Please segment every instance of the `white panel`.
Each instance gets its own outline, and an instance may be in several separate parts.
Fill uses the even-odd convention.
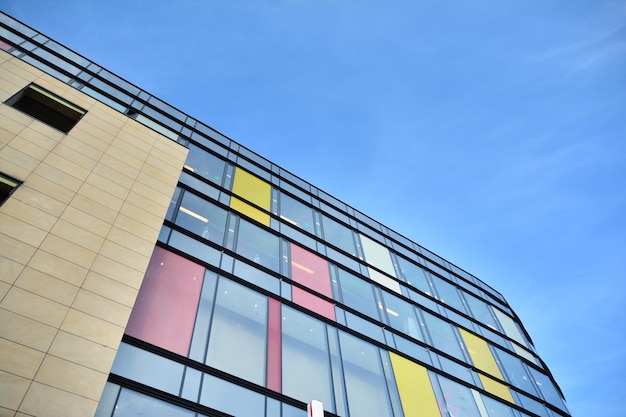
[[[364,252],[366,262],[371,265],[376,267],[396,278],[395,270],[390,255],[389,251],[386,247],[375,241],[363,235],[360,235],[362,247]]]
[[[495,308],[492,310],[495,312],[498,319],[507,336],[508,336],[522,345],[527,346],[526,340],[525,339],[519,330],[513,319],[506,314],[502,312],[499,309]]]
[[[396,281],[389,277],[388,277],[381,273],[368,267],[369,276],[372,280],[397,293],[401,294],[401,290],[399,282]]]

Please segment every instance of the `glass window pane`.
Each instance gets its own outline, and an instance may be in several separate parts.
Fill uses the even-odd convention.
[[[235,252],[240,255],[274,271],[279,272],[279,238],[276,236],[245,220],[241,219],[239,226],[238,239]]]
[[[268,298],[248,288],[224,278],[219,280],[206,363],[211,366],[257,384],[264,385],[265,381],[265,353],[266,347]]]
[[[181,407],[130,390],[125,388],[122,388],[112,417],[142,417],[146,416],[157,417],[195,417],[195,412],[181,408]]]
[[[217,280],[217,275],[213,272],[206,270],[198,308],[190,350],[189,358],[200,362],[204,362],[208,338],[209,327],[210,325]]]
[[[469,388],[448,379],[442,376],[438,375],[439,384],[444,397],[439,399],[440,404],[445,404],[446,415],[462,417],[480,417],[479,411],[476,404],[473,396]]]
[[[537,392],[526,367],[525,367],[520,359],[508,353],[501,349],[494,348],[495,351],[499,360],[499,364],[506,379],[511,385],[534,395],[537,395]]]
[[[422,312],[429,333],[434,347],[455,357],[462,360],[465,360],[462,348],[457,338],[455,329],[450,324],[431,314],[426,312]]]
[[[561,396],[557,390],[555,386],[548,376],[542,373],[535,370],[536,369],[531,369],[532,374],[535,380],[537,386],[546,401],[560,408],[565,411],[567,410]]]
[[[226,225],[227,211],[189,192],[185,192],[182,199],[175,222],[178,225],[206,239],[218,244],[222,244]]]
[[[489,417],[514,417],[513,411],[510,407],[502,403],[483,394],[481,394],[481,398],[487,411]]]
[[[125,343],[121,343],[111,370],[112,374],[113,373],[155,388],[175,395],[179,394],[184,369],[183,365]]]
[[[325,409],[334,411],[331,392],[331,376],[325,324],[283,304],[282,309],[282,359],[283,393],[289,396],[307,403],[313,399],[323,402]]]
[[[494,330],[499,331],[497,323],[492,313],[491,308],[485,301],[481,300],[474,296],[466,292],[465,291],[464,297],[471,311],[472,316],[482,323]]]
[[[314,233],[313,211],[310,207],[286,194],[281,193],[280,198],[280,218],[311,233]]]
[[[391,417],[391,407],[385,379],[377,348],[353,336],[343,332],[339,332],[339,336],[343,362],[346,391],[350,416],[355,417],[366,416]]]
[[[265,415],[265,397],[261,394],[255,392],[240,386],[215,377],[204,373],[200,403],[207,406],[237,417],[257,417]]]
[[[413,306],[409,303],[385,291],[382,291],[383,296],[383,300],[385,304],[385,311],[391,327],[413,338],[424,341]]]
[[[400,256],[397,256],[401,277],[405,281],[410,285],[415,288],[431,296],[431,289],[428,281],[425,275],[425,271],[421,267],[410,261]]]
[[[379,321],[378,311],[373,292],[372,284],[348,272],[341,269],[337,269],[338,283],[341,290],[342,302],[346,305]]]
[[[458,310],[465,313],[465,308],[459,294],[458,290],[455,286],[440,278],[434,275],[431,275],[431,278],[434,285],[438,294],[438,299],[442,302],[449,305]]]
[[[205,268],[186,259],[156,246],[149,264],[126,329],[127,334],[181,355],[187,356],[194,325],[202,284]]]
[[[356,256],[356,250],[352,231],[345,226],[326,216],[322,215],[324,239],[328,242],[349,253]]]
[[[207,179],[216,184],[221,185],[222,183],[225,167],[225,161],[193,144],[189,144],[189,151],[185,165],[185,168]]]

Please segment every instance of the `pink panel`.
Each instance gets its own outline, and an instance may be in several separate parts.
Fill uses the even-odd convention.
[[[189,350],[202,284],[205,268],[157,246],[154,251],[128,323],[126,329],[127,334],[181,355],[187,356]]]
[[[267,370],[266,387],[277,392],[281,392],[282,386],[281,376],[282,372],[281,357],[281,305],[279,301],[269,297],[268,314],[268,334],[267,357]]]
[[[292,279],[297,282],[313,290],[332,299],[332,291],[330,279],[329,268],[327,261],[320,257],[298,246],[291,244],[291,265]]]
[[[301,306],[328,318],[334,321],[336,320],[335,312],[333,304],[318,297],[306,291],[295,286],[292,286],[292,298],[293,302]]]
[[[14,46],[4,41],[0,40],[0,49],[7,51],[11,49]]]

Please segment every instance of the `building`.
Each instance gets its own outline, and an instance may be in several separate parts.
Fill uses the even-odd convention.
[[[359,417],[546,417],[569,416],[563,397],[548,368],[536,353],[530,337],[501,294],[467,272],[299,178],[26,25],[2,14],[0,18],[0,202],[0,415],[39,416],[170,416],[305,417],[308,402],[321,400],[326,416]]]

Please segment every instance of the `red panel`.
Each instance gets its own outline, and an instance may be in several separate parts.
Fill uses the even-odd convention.
[[[187,356],[193,330],[205,268],[157,246],[154,251],[127,326],[125,330],[127,334],[181,355]]]
[[[334,321],[336,320],[335,312],[333,304],[318,297],[306,291],[295,286],[292,286],[292,301],[301,306],[328,318]]]
[[[332,291],[330,279],[329,268],[327,261],[320,257],[291,243],[291,266],[292,278],[294,281],[304,285],[309,288],[332,299]]]
[[[281,305],[279,301],[269,297],[268,314],[268,334],[267,357],[267,370],[266,387],[280,393],[282,388],[282,383],[281,376],[282,372],[281,357]]]

